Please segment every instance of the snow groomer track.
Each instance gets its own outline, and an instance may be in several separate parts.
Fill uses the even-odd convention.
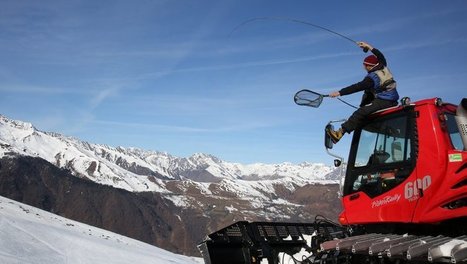
[[[433,237],[429,236],[395,235],[381,234],[368,234],[357,236],[323,242],[320,247],[322,251],[329,251],[334,250],[342,252],[351,252],[355,254],[367,254],[371,256],[379,256],[391,258],[404,258],[408,260],[427,260],[431,262],[462,263],[467,263],[467,236],[462,236],[455,238],[440,236]]]

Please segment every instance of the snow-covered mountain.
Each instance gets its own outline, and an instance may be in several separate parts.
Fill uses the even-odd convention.
[[[30,206],[5,198],[0,196],[0,263],[7,264],[30,264],[95,263],[107,263],[111,264],[126,263],[190,264],[203,263],[202,259],[178,255],[142,242],[91,226],[64,218]]]
[[[255,189],[262,189],[270,187],[274,184],[281,183],[291,190],[296,186],[301,186],[311,183],[332,183],[336,181],[327,180],[326,176],[332,172],[332,168],[323,164],[303,163],[297,165],[289,163],[275,164],[242,164],[225,162],[211,155],[198,153],[186,158],[176,157],[164,152],[150,151],[134,148],[114,147],[84,142],[72,137],[67,137],[56,133],[44,132],[38,130],[30,123],[9,119],[0,115],[0,157],[13,153],[17,154],[40,157],[61,168],[69,169],[76,176],[88,179],[98,183],[137,192],[145,191],[170,192],[167,187],[167,180],[183,180],[195,185],[206,194],[213,193],[209,189],[209,183],[218,183],[240,196],[250,196]],[[258,197],[262,195],[257,192]]]

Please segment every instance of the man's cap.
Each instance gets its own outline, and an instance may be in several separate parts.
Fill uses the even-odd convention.
[[[364,59],[363,64],[369,66],[374,66],[378,64],[379,63],[377,57],[375,55],[372,55],[368,56]]]

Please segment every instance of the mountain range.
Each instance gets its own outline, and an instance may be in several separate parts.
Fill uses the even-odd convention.
[[[0,194],[90,224],[121,233],[176,252],[191,255],[197,255],[196,245],[205,235],[232,222],[241,220],[260,221],[289,221],[310,222],[318,214],[335,219],[340,209],[340,203],[337,196],[338,188],[338,173],[334,168],[318,163],[245,164],[226,162],[210,154],[196,153],[189,157],[176,157],[164,152],[146,150],[134,148],[115,147],[91,143],[56,133],[40,131],[30,123],[11,119],[0,115]],[[133,226],[125,227],[125,223],[117,224],[116,218],[133,218],[136,213],[131,206],[140,208],[139,212],[148,224],[132,220]],[[68,209],[74,203],[78,203],[79,212]],[[114,211],[104,213],[109,203]],[[98,204],[96,200],[109,201],[106,205]],[[96,189],[102,194],[89,192]],[[74,194],[73,200],[69,200],[70,193]],[[35,198],[31,198],[31,193],[37,194]],[[153,223],[159,221],[159,228]],[[148,235],[155,230],[159,233]],[[143,225],[138,232],[138,224]],[[126,203],[127,208],[119,206]],[[98,208],[89,208],[90,204]],[[75,191],[80,190],[79,196]]]

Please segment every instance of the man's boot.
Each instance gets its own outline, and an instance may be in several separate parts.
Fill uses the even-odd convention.
[[[343,136],[344,132],[343,132],[342,128],[340,128],[336,131],[331,129],[329,129],[326,131],[328,135],[329,135],[331,139],[334,144],[338,142]]]

